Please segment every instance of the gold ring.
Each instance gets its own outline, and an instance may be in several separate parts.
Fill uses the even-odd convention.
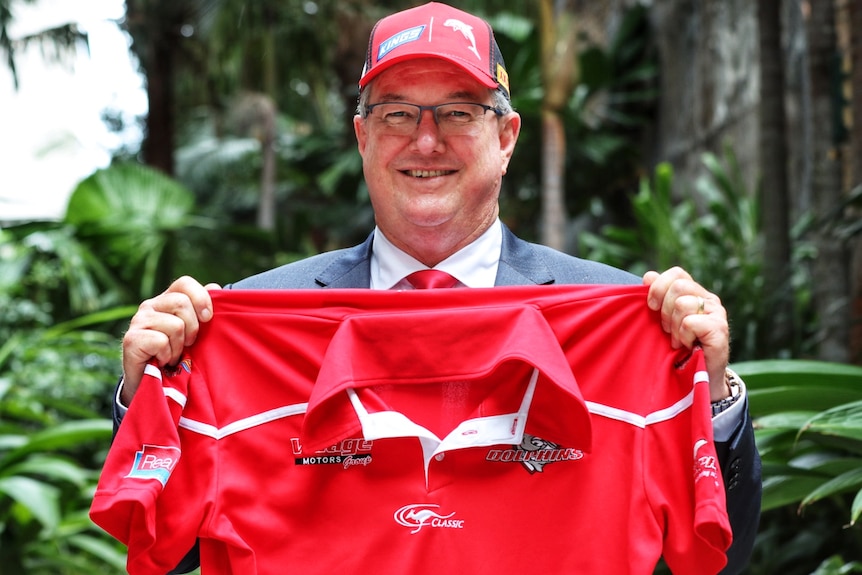
[[[704,314],[705,302],[704,298],[698,296],[698,301],[697,314]]]

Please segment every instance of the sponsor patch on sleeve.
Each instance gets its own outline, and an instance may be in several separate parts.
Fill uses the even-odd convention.
[[[180,449],[176,447],[163,446],[144,444],[141,450],[136,452],[135,459],[129,474],[125,477],[141,479],[157,479],[164,487],[180,457]]]

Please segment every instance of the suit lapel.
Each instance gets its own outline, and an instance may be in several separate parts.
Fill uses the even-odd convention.
[[[503,238],[501,254],[495,285],[500,286],[527,285],[533,284],[540,285],[555,283],[555,277],[543,259],[536,251],[531,244],[515,236],[507,227],[503,224]]]
[[[370,261],[373,238],[373,231],[362,244],[343,250],[337,258],[325,268],[314,280],[324,288],[370,288]]]

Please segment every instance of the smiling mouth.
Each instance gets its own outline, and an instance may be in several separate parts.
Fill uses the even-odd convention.
[[[454,173],[454,171],[444,170],[406,170],[402,172],[409,176],[417,178],[429,178],[443,176],[448,175]]]

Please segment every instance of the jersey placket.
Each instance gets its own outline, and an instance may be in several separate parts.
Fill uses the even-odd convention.
[[[540,371],[534,368],[517,412],[473,418],[463,421],[442,439],[423,426],[416,423],[400,412],[391,410],[369,413],[362,403],[356,390],[352,388],[346,390],[362,427],[364,439],[370,441],[389,438],[416,437],[419,441],[423,452],[425,487],[429,487],[429,473],[430,463],[433,458],[448,451],[477,447],[487,447],[495,445],[517,445],[521,443]]]

